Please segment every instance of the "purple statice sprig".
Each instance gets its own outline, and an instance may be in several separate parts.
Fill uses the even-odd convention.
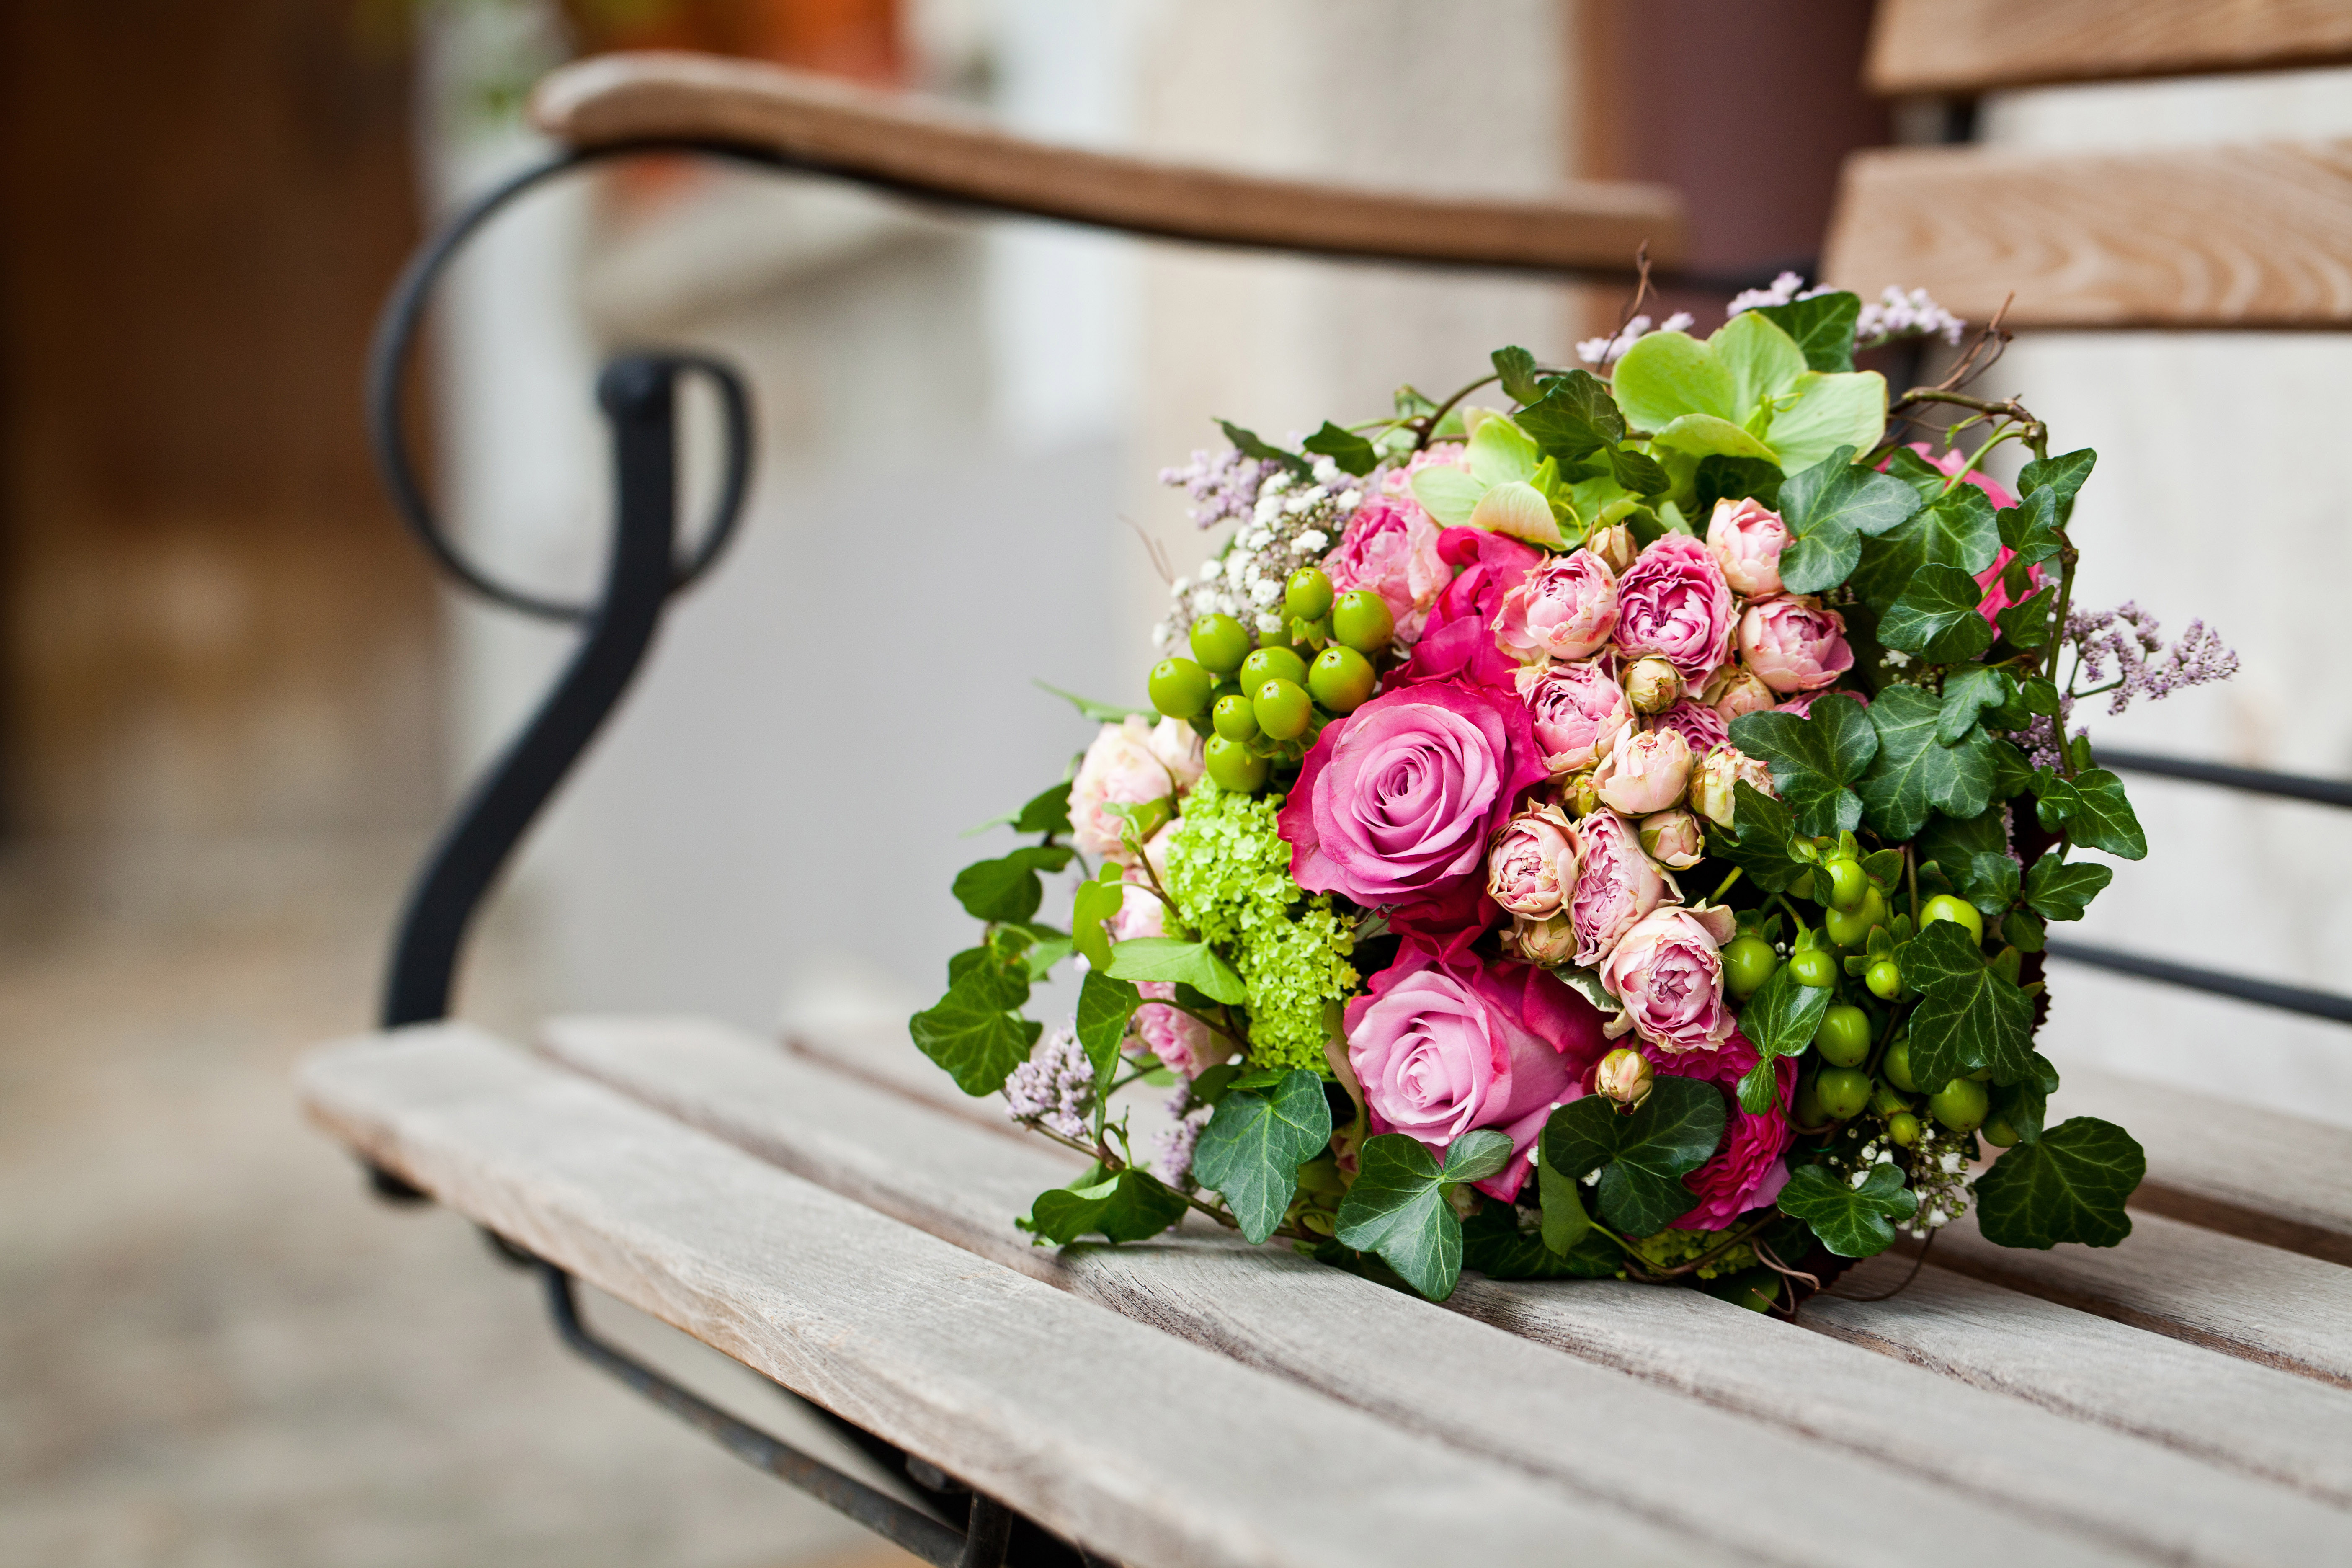
[[[1088,1133],[1087,1117],[1095,1105],[1096,1090],[1094,1070],[1071,1026],[1064,1026],[1045,1037],[1026,1061],[1013,1070],[1002,1089],[1013,1121],[1034,1122],[1072,1140],[1084,1140]]]
[[[2069,683],[2071,696],[2111,695],[2107,712],[2119,716],[2137,699],[2158,700],[2180,689],[2230,679],[2239,668],[2239,658],[2200,620],[2192,621],[2184,634],[2167,647],[2158,618],[2129,601],[2111,611],[2069,613],[2064,635],[2075,649],[2078,662]]]
[[[1158,481],[1164,486],[1183,489],[1194,504],[1189,513],[1195,525],[1204,531],[1224,521],[1249,518],[1266,479],[1282,467],[1278,462],[1251,458],[1234,447],[1217,452],[1195,450],[1188,463],[1161,469]]]
[[[1576,346],[1577,356],[1585,364],[1604,368],[1613,365],[1637,341],[1654,329],[1653,318],[1645,314],[1633,316],[1614,335],[1600,336],[1579,342]],[[1687,331],[1696,319],[1687,312],[1675,312],[1655,329],[1666,331]]]
[[[1192,1098],[1192,1085],[1186,1081],[1168,1103],[1169,1113],[1176,1119],[1155,1136],[1157,1162],[1162,1179],[1181,1190],[1189,1190],[1192,1184],[1190,1173],[1198,1142],[1208,1122],[1208,1108],[1197,1106]]]

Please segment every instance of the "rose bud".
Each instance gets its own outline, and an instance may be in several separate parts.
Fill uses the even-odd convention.
[[[1651,657],[1637,660],[1627,668],[1622,681],[1632,706],[1641,713],[1656,713],[1673,705],[1681,697],[1684,683],[1674,665],[1663,658]]]
[[[1736,785],[1745,781],[1766,795],[1777,798],[1769,767],[1727,744],[1712,748],[1692,771],[1688,792],[1690,806],[1717,826],[1735,828]]]
[[[1690,748],[1681,733],[1669,728],[1654,731],[1622,732],[1594,774],[1595,788],[1601,803],[1628,816],[1644,816],[1675,806],[1684,795],[1692,769]]]
[[[1776,693],[1744,665],[1727,666],[1719,685],[1709,688],[1712,693],[1707,700],[1715,713],[1727,723],[1748,713],[1766,710],[1775,705],[1778,700]]]
[[[1684,869],[1696,864],[1703,856],[1704,839],[1697,819],[1687,810],[1677,808],[1647,816],[1641,822],[1639,838],[1645,852],[1670,869]]]
[[[1579,862],[1570,824],[1557,806],[1541,806],[1516,816],[1496,835],[1489,851],[1488,893],[1495,902],[1516,916],[1541,918],[1556,915],[1575,889]]]
[[[1568,811],[1577,817],[1588,816],[1601,806],[1593,772],[1588,771],[1563,781],[1559,787],[1561,803]]]
[[[1630,1047],[1619,1047],[1609,1052],[1595,1068],[1594,1092],[1630,1111],[1648,1098],[1655,1081],[1652,1065],[1640,1052]]]
[[[1539,920],[1519,915],[1501,935],[1500,942],[1505,955],[1533,965],[1555,965],[1569,963],[1577,952],[1578,941],[1571,918],[1564,911]]]
[[[1613,574],[1622,575],[1633,564],[1638,556],[1638,547],[1631,531],[1626,525],[1620,523],[1593,531],[1584,546],[1602,562]]]
[[[1731,587],[1742,595],[1758,597],[1778,594],[1783,589],[1778,564],[1789,537],[1781,517],[1751,498],[1738,500],[1723,500],[1717,502],[1706,530],[1706,542]]]
[[[1843,617],[1813,598],[1777,598],[1750,605],[1738,625],[1738,644],[1745,662],[1771,690],[1783,694],[1816,690],[1828,686],[1853,665],[1853,656],[1844,637]]]

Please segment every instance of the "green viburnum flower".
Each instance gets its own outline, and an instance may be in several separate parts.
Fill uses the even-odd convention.
[[[1253,1062],[1263,1068],[1303,1068],[1325,1073],[1326,1005],[1353,995],[1360,976],[1349,963],[1355,918],[1335,910],[1328,894],[1307,895],[1289,876],[1290,847],[1279,837],[1276,818],[1281,795],[1253,796],[1227,792],[1203,780],[1186,798],[1167,854],[1167,884],[1200,937],[1230,957],[1245,987]]]

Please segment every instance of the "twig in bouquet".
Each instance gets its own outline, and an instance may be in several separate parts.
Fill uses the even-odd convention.
[[[1664,1284],[1695,1272],[1754,1236],[1778,1216],[1776,1213],[1768,1213],[1742,1229],[1727,1233],[1722,1241],[1695,1258],[1674,1267],[1657,1270],[1647,1269],[1633,1260],[1639,1256],[1631,1244],[1595,1222],[1593,1228],[1600,1230],[1628,1253],[1628,1274],[1641,1283]]]
[[[1635,258],[1637,272],[1636,288],[1622,310],[1614,336],[1621,336],[1647,296],[1652,292],[1652,267],[1648,243],[1645,238],[1637,247]]]
[[[1927,392],[1954,393],[1989,370],[2001,357],[2013,336],[2003,325],[2006,313],[2015,298],[2012,291],[1969,343],[1947,376],[1932,388],[1916,389],[1896,401],[1890,412],[1896,412]],[[1989,346],[1991,352],[1989,356],[1984,353]]]
[[[1160,542],[1148,532],[1131,518],[1120,513],[1119,520],[1132,530],[1143,546],[1153,567],[1162,580],[1163,584],[1172,588],[1176,576]]]
[[[1914,932],[1920,929],[1920,903],[1917,882],[1917,864],[1916,847],[1906,843],[1902,848]]]
[[[1483,377],[1459,389],[1431,413],[1418,417],[1412,422],[1418,431],[1415,451],[1425,449],[1438,426],[1451,410],[1473,392],[1501,379],[1497,372]]]
[[[1833,1289],[1826,1289],[1822,1293],[1833,1299],[1863,1303],[1883,1301],[1899,1294],[1913,1283],[1925,1262],[1929,1249],[1937,1232],[1931,1230],[1914,1256],[1912,1267],[1901,1281],[1889,1289],[1874,1295],[1863,1296],[1849,1295]]]
[[[1788,1280],[1802,1279],[1817,1292],[1822,1289],[1822,1281],[1816,1275],[1788,1266],[1777,1258],[1766,1243],[1759,1237],[1751,1244],[1760,1261]]]

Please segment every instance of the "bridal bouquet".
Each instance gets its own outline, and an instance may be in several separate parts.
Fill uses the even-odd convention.
[[[1021,1220],[1043,1243],[1148,1238],[1188,1212],[1444,1298],[1466,1266],[1497,1278],[1611,1277],[1698,1286],[1759,1310],[1788,1310],[1836,1268],[1976,1211],[1983,1235],[2002,1246],[2115,1245],[2145,1162],[2125,1130],[2088,1117],[2047,1123],[2057,1071],[2037,1049],[2045,923],[2074,919],[2145,841],[2123,787],[2070,722],[2077,701],[2108,693],[2111,708],[2230,673],[2235,659],[2200,625],[2168,648],[2141,611],[2082,612],[2070,519],[2095,454],[2061,452],[2024,407],[1961,392],[1990,332],[1947,381],[1898,400],[1853,355],[1901,335],[1960,330],[1918,293],[1873,304],[1789,278],[1742,298],[1711,338],[1636,317],[1562,370],[1506,347],[1488,376],[1440,403],[1404,387],[1388,416],[1274,444],[1228,424],[1229,449],[1162,477],[1190,489],[1202,527],[1232,526],[1213,557],[1172,588],[1147,713],[1079,703],[1102,726],[1074,770],[1004,822],[1035,841],[962,870],[952,890],[985,933],[950,963],[947,995],[911,1021],[915,1042],[972,1095],[1003,1094],[1015,1119],[1093,1162]],[[1022,1009],[1061,963],[1084,971],[1071,1019],[1049,1035]],[[1139,1080],[1174,1091],[1151,1157],[1113,1096]],[[2025,458],[2011,491],[1981,470],[2005,447]]]

